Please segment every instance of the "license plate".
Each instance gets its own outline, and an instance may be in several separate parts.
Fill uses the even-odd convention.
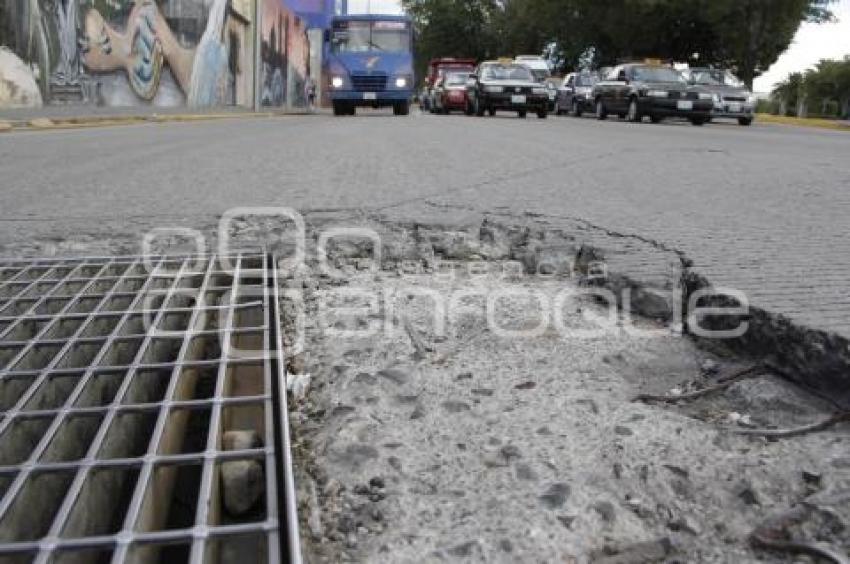
[[[692,110],[693,108],[693,102],[691,101],[678,101],[677,104],[677,109],[680,110]]]
[[[526,102],[526,96],[524,95],[513,95],[512,94],[511,99],[512,104],[525,104]]]
[[[729,106],[729,112],[732,113],[740,113],[742,110],[742,105],[739,103],[730,103]]]
[[[363,99],[373,101],[377,99],[377,94],[373,92],[368,92],[363,94]]]

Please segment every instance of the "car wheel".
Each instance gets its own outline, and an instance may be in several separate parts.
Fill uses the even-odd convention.
[[[601,98],[596,100],[596,115],[598,120],[603,120],[607,119],[607,111],[605,107],[604,103]]]
[[[571,112],[574,117],[581,117],[582,113],[582,111],[581,107],[578,102],[574,99],[571,104]]]
[[[632,98],[629,104],[627,116],[628,120],[633,123],[639,123],[642,121],[642,117],[639,111],[637,99]]]
[[[554,107],[553,112],[556,116],[560,116],[563,112],[560,106],[560,102],[556,99]]]
[[[484,115],[485,109],[478,98],[477,96],[474,101],[474,112],[477,117],[483,117]]]
[[[537,117],[540,119],[547,119],[548,115],[548,112],[546,108],[537,111]]]
[[[753,118],[749,117],[745,118],[739,118],[738,121],[739,125],[744,126],[748,126],[752,125],[753,121]]]
[[[691,121],[692,125],[697,126],[701,126],[705,125],[707,119],[703,118],[691,118]]]
[[[332,107],[333,105],[333,112],[334,116],[342,116],[347,114],[345,106],[340,102],[333,102]]]
[[[518,117],[523,119],[527,117],[527,111],[525,110],[519,110],[518,113]]]
[[[496,115],[496,109],[491,107],[492,108],[488,108],[487,112],[490,117],[492,117]]]
[[[662,120],[663,119],[659,116],[655,115],[650,115],[650,119],[651,123],[655,124],[659,124]]]

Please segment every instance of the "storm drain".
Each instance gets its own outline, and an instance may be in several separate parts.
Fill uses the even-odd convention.
[[[284,562],[300,560],[285,402],[280,401],[284,381],[275,274],[270,259],[259,253],[233,256],[77,259],[0,262],[0,562],[76,563]]]

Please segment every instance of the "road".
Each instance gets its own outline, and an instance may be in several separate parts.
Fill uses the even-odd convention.
[[[478,118],[413,115],[405,119],[371,113],[353,118],[333,118],[328,115],[165,124],[13,134],[0,137],[3,186],[0,196],[0,255],[35,254],[64,239],[113,237],[161,225],[193,226],[234,206],[288,206],[301,209],[342,208],[407,212],[437,217],[446,210],[532,212],[580,219],[619,233],[635,235],[685,253],[712,282],[746,291],[754,304],[788,316],[799,323],[850,336],[850,240],[848,236],[850,209],[850,136],[843,132],[765,125],[743,128],[719,123],[700,128],[680,123],[657,125],[565,118],[519,120],[513,117]]]

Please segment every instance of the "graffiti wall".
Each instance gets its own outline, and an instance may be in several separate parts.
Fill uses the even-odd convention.
[[[260,0],[262,4],[261,61],[261,104],[266,107],[281,106],[285,104],[301,106],[306,104],[306,90],[309,71],[309,44],[305,22],[279,0]]]
[[[4,105],[2,94],[7,67],[14,68],[16,81],[37,85],[44,103],[61,104],[77,103],[110,106],[179,106],[200,107],[238,105],[249,107],[254,103],[255,65],[259,65],[263,104],[275,106],[302,101],[309,57],[309,50],[304,22],[286,7],[285,0],[3,0],[0,23],[0,44],[9,48],[5,52],[11,61],[0,68],[0,108]],[[260,2],[260,50],[256,49],[256,2]]]

